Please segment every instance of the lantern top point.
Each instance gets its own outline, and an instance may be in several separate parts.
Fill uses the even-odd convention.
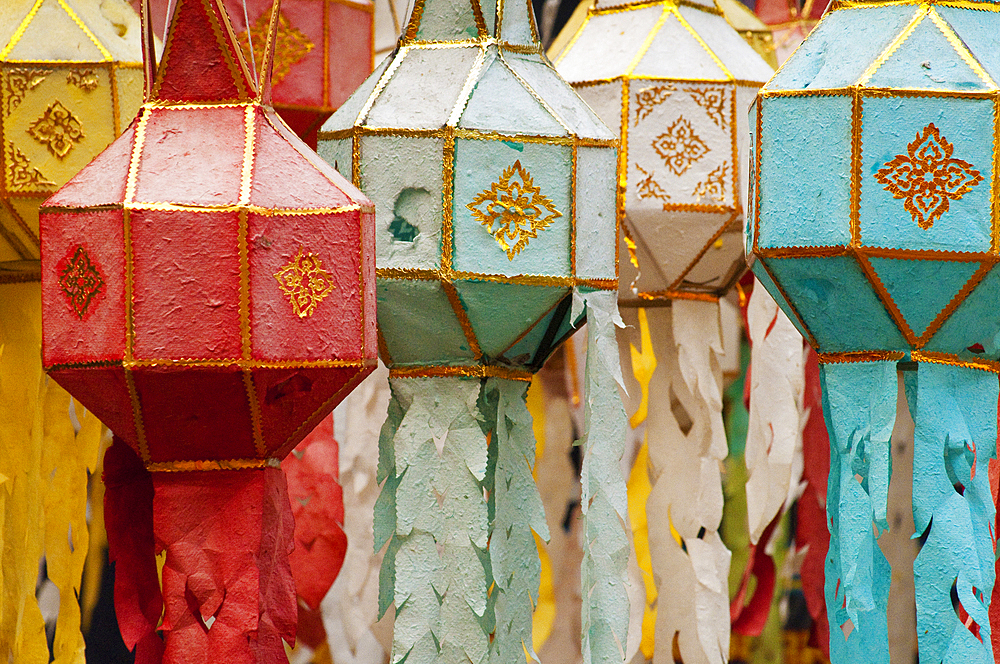
[[[1000,60],[997,56],[989,22],[1000,22],[1000,3],[963,0],[905,1],[837,0],[819,23],[811,36],[760,91],[760,97],[856,94],[873,95],[892,95],[910,90],[916,90],[978,94],[989,94],[1000,89]],[[835,48],[848,40],[852,45],[851,49]],[[858,18],[858,11],[866,13],[863,21]],[[987,14],[971,13],[966,10],[981,10]]]
[[[239,45],[222,0],[177,0],[164,37],[163,53],[158,65],[154,56],[153,37],[148,0],[143,1],[143,56],[146,72],[146,100],[148,104],[164,105],[187,104],[228,104],[254,102],[271,105],[271,68],[273,63],[280,2],[276,0],[272,6],[264,51],[259,73],[251,70]]]

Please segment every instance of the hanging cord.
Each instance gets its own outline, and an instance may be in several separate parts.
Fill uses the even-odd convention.
[[[249,49],[251,64],[251,68],[253,73],[255,84],[258,88],[260,84],[259,77],[255,61],[255,54],[252,42],[252,37],[246,4],[246,0],[242,1],[245,24],[247,38]]]

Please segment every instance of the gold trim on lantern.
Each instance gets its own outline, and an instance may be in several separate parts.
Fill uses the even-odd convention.
[[[925,0],[834,0],[827,11],[827,15],[833,11],[843,9],[870,7],[897,6],[917,6],[923,4]],[[938,0],[934,2],[935,6],[941,6],[984,11],[1000,12],[1000,5],[990,2],[979,2],[972,0]]]
[[[991,253],[996,254],[1000,251],[1000,225],[994,221],[1000,219],[1000,191],[997,187],[997,183],[1000,182],[1000,160],[993,158],[992,178],[990,182],[991,194],[992,222],[991,245]],[[1000,94],[994,97],[994,151],[1000,146]]]
[[[819,364],[858,363],[865,362],[900,361],[905,358],[906,353],[898,351],[852,351],[848,352],[817,353]]]
[[[442,268],[437,270],[408,268],[377,268],[376,277],[385,279],[452,282],[457,281],[486,281],[535,286],[572,287],[583,286],[601,290],[617,290],[617,280],[576,277],[522,274],[518,275],[487,274]]]
[[[237,241],[239,261],[239,320],[241,343],[242,359],[250,359],[252,355],[250,323],[250,301],[248,230],[248,216],[246,211],[240,211],[238,216],[237,233]]]
[[[267,445],[262,432],[262,419],[255,382],[252,372],[245,368],[242,372],[242,379],[244,386],[250,414],[252,434],[257,454],[263,456],[268,452]]]
[[[442,128],[432,129],[388,128],[357,126],[341,130],[318,132],[318,140],[342,140],[353,137],[372,136],[387,136],[409,138],[437,138],[446,139],[449,135],[454,138],[470,140],[492,140],[510,142],[535,143],[584,147],[618,147],[618,139],[597,139],[567,135],[549,135],[505,134],[493,131],[459,128],[450,124]]]
[[[55,0],[71,19],[87,36],[100,52],[104,62],[109,62],[113,59],[110,53],[87,26],[64,0]],[[45,0],[37,0],[32,8],[22,21],[5,47],[0,53],[0,60],[7,60],[7,57],[23,36],[31,22],[41,7]],[[48,61],[62,64],[60,60]]]
[[[442,288],[446,295],[469,345],[474,357],[477,361],[482,359],[483,353],[469,319],[468,314],[458,295],[453,283],[445,280],[441,282]]]
[[[714,14],[724,16],[722,10],[715,6],[710,7],[690,0],[638,0],[638,1],[621,4],[598,7],[591,7],[587,14],[592,15],[596,15],[620,13],[627,11],[662,5],[668,8],[674,8],[680,6],[684,6],[694,8],[710,14]]]
[[[857,89],[854,89],[852,97],[851,161],[850,206],[850,216],[849,220],[852,246],[860,246],[861,242],[860,231],[860,201],[862,182],[861,175],[862,153],[862,131],[863,117],[862,98]]]
[[[124,373],[127,389],[128,390],[133,412],[133,420],[137,436],[137,442],[141,459],[148,464],[150,458],[150,454],[144,428],[144,424],[142,414],[142,409],[132,373],[129,369],[125,369]]]
[[[376,366],[377,360],[370,358],[347,360],[277,360],[232,358],[228,359],[210,358],[143,358],[128,360],[89,360],[56,364],[44,367],[48,371],[56,371],[70,369],[81,369],[101,367],[122,367],[126,370],[167,367],[190,368],[214,368],[243,370],[276,369],[345,368],[363,368]]]
[[[82,207],[68,206],[44,206],[40,209],[47,213],[88,213],[111,210],[126,209],[140,211],[174,211],[192,213],[247,212],[265,217],[327,215],[340,214],[355,211],[374,213],[374,206],[355,204],[332,208],[269,208],[253,205],[227,204],[221,205],[192,205],[156,202],[126,202]]]
[[[909,22],[906,26],[887,47],[883,49],[879,55],[865,71],[859,80],[857,85],[863,85],[867,83],[875,73],[909,37],[930,10],[930,4],[922,3],[917,11],[911,18]]]
[[[760,248],[754,252],[762,258],[833,257],[858,254],[880,258],[892,258],[914,260],[938,260],[964,262],[997,262],[996,254],[985,252],[963,252],[921,249],[904,249],[869,246],[856,247],[841,245],[823,245],[821,246],[805,246]]]
[[[280,460],[275,458],[261,458],[259,459],[235,459],[213,460],[183,460],[163,462],[145,462],[145,468],[151,472],[189,472],[212,471],[247,470],[270,468],[281,468]]]
[[[425,378],[448,377],[493,378],[530,382],[532,378],[532,372],[527,370],[518,370],[495,365],[455,366],[422,365],[424,366],[407,366],[390,368],[390,378]]]
[[[455,142],[453,127],[445,127],[444,138],[442,169],[443,186],[442,195],[441,266],[440,273],[450,273],[452,269],[452,263],[454,251],[454,231],[453,226],[454,166]]]
[[[968,360],[964,360],[950,354],[944,353],[932,352],[912,351],[910,354],[912,361],[954,366],[985,371],[997,374],[1000,374],[1000,362],[982,359]]]

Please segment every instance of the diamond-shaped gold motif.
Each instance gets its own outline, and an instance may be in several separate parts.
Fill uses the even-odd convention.
[[[92,302],[104,286],[103,279],[95,264],[91,260],[86,250],[81,246],[77,246],[71,257],[66,261],[66,265],[59,273],[59,284],[62,291],[67,297],[71,306],[81,320]]]
[[[46,146],[51,153],[61,159],[67,155],[77,142],[83,139],[83,127],[79,120],[65,107],[58,101],[54,101],[46,110],[26,131],[40,143]]]
[[[705,155],[710,150],[700,137],[696,135],[690,122],[681,116],[662,134],[652,142],[652,147],[674,174],[679,176],[686,172],[691,165]]]
[[[952,158],[954,146],[941,135],[937,127],[932,123],[925,127],[907,147],[907,154],[896,156],[875,174],[875,179],[897,199],[903,199],[905,209],[922,229],[929,229],[949,208],[951,200],[959,200],[983,180],[983,176],[968,162]]]
[[[292,67],[310,52],[315,46],[305,34],[290,24],[286,16],[279,9],[279,14],[271,79],[272,85],[276,85],[290,72]],[[272,8],[267,8],[247,31],[240,33],[238,40],[248,62],[250,62],[250,46],[252,42],[254,62],[259,66],[263,59]]]
[[[310,252],[305,252],[301,246],[296,255],[274,275],[281,289],[288,297],[295,314],[301,318],[311,316],[321,301],[335,289],[331,276],[323,267],[319,256]]]
[[[474,218],[487,228],[511,261],[534,238],[555,219],[562,216],[549,198],[541,194],[539,187],[535,186],[529,172],[523,168],[518,160],[503,172],[498,182],[478,194],[466,207],[471,211]]]

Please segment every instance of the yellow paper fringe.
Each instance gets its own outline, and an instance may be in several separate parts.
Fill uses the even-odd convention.
[[[0,520],[0,658],[24,664],[46,664],[49,660],[42,615],[34,598],[40,560],[45,554],[48,576],[61,592],[54,647],[55,664],[84,664],[84,644],[80,629],[79,591],[83,566],[88,550],[88,530],[86,521],[87,471],[96,468],[102,424],[77,405],[73,410],[81,428],[76,433],[70,413],[73,405],[68,393],[43,375],[40,356],[41,334],[40,287],[38,282],[0,286],[0,484]]]
[[[628,505],[638,566],[642,574],[646,592],[646,603],[642,623],[641,651],[647,660],[653,659],[654,651],[654,633],[656,621],[656,609],[657,591],[652,571],[651,555],[649,545],[646,506],[652,487],[648,470],[648,440],[644,439],[643,444],[636,456],[627,484]],[[648,414],[649,384],[658,363],[652,348],[651,338],[645,309],[639,308],[638,315],[640,334],[641,352],[630,344],[633,373],[641,389],[641,404],[630,420],[630,426],[634,429],[644,422]]]
[[[630,420],[630,426],[634,429],[644,422],[648,414],[649,392],[649,385],[657,364],[652,347],[651,338],[645,309],[641,307],[638,311],[638,317],[640,328],[640,342],[642,346],[641,353],[634,345],[630,344],[630,348],[633,373],[641,389],[641,399],[640,406]]]
[[[532,644],[534,652],[538,652],[552,633],[556,616],[556,603],[554,589],[552,568],[546,544],[538,535],[534,535],[540,558],[541,570],[538,602],[533,612],[532,623]],[[536,446],[536,461],[533,473],[537,482],[537,469],[545,449],[545,412],[544,389],[540,378],[535,374],[532,378],[526,397],[527,408],[532,417]],[[528,662],[533,661],[528,655]]]

